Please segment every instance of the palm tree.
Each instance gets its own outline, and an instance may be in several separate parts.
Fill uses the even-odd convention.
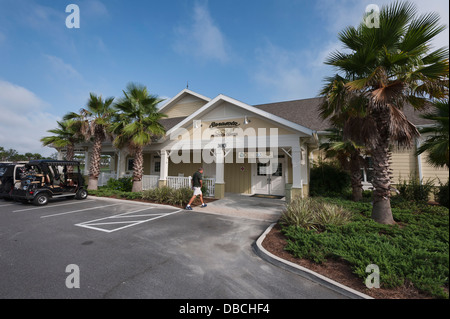
[[[145,86],[129,83],[124,93],[124,97],[119,100],[115,106],[120,112],[116,115],[110,130],[115,135],[114,146],[120,149],[127,147],[134,156],[133,173],[133,183],[132,192],[138,192],[142,191],[143,162],[143,150],[145,146],[150,145],[156,138],[165,134],[165,130],[160,121],[165,115],[158,112],[157,106],[162,100],[158,96],[150,94]]]
[[[320,149],[325,151],[326,158],[336,158],[339,162],[342,168],[350,173],[352,192],[352,200],[356,202],[360,201],[362,198],[363,185],[362,184],[362,174],[361,169],[365,166],[364,153],[364,147],[359,145],[352,141],[344,139],[342,129],[334,128],[326,131],[330,133],[326,135],[327,141],[320,144]]]
[[[423,118],[435,121],[436,125],[419,130],[423,134],[433,134],[427,138],[417,150],[418,155],[428,151],[428,163],[435,167],[445,167],[449,168],[449,100],[447,99],[442,101],[438,101],[433,104],[435,108],[433,111],[423,115]]]
[[[110,121],[114,113],[114,109],[112,105],[114,98],[110,97],[103,100],[102,96],[98,96],[93,93],[90,93],[90,97],[87,103],[87,107],[80,110],[79,114],[73,112],[66,115],[64,118],[68,120],[73,120],[73,124],[77,126],[78,135],[86,140],[93,140],[92,154],[90,162],[88,190],[96,190],[98,187],[98,180],[100,173],[100,163],[102,147],[102,144],[108,136],[108,126],[110,125]]]
[[[433,13],[418,16],[416,8],[413,4],[406,2],[396,2],[380,9],[380,28],[372,28],[363,23],[357,28],[350,26],[339,33],[339,39],[343,43],[345,51],[332,53],[325,63],[335,67],[343,80],[341,93],[345,92],[346,98],[334,100],[334,96],[326,97],[325,106],[328,110],[329,117],[332,117],[356,101],[360,103],[357,108],[364,108],[363,116],[351,116],[346,120],[344,133],[354,141],[364,144],[370,151],[374,165],[374,175],[372,183],[374,187],[372,217],[375,221],[385,224],[394,224],[390,203],[391,189],[390,158],[391,160],[390,146],[395,143],[399,145],[411,147],[414,139],[420,135],[415,126],[408,121],[402,110],[407,103],[418,109],[423,109],[430,98],[448,98],[448,48],[442,48],[430,51],[430,43],[434,37],[443,31],[446,27],[439,24],[439,14]]]
[[[57,121],[58,128],[46,131],[55,135],[40,138],[40,140],[44,146],[50,146],[60,149],[66,148],[66,160],[71,161],[73,160],[75,154],[74,150],[76,144],[81,142],[84,139],[78,135],[76,127],[74,125],[74,120],[66,120],[62,121]]]

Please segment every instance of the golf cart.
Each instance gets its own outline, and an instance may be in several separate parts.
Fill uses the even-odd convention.
[[[28,162],[21,170],[21,177],[20,182],[16,183],[12,192],[12,198],[17,201],[27,202],[31,202],[35,205],[40,206],[46,205],[51,198],[67,198],[86,199],[88,195],[87,191],[85,187],[84,179],[80,171],[80,163],[76,161],[36,160]]]
[[[19,163],[0,163],[0,199],[2,198],[6,200],[11,200],[11,194],[15,184],[20,181],[20,172],[21,168],[23,168],[26,163],[24,161]]]

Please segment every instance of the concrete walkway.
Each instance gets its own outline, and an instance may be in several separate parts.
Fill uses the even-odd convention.
[[[224,199],[219,200],[209,203],[205,209],[199,208],[194,210],[201,212],[230,216],[263,221],[269,221],[273,223],[252,245],[256,254],[264,260],[276,266],[319,284],[320,285],[338,293],[343,296],[354,299],[373,299],[373,298],[341,284],[315,272],[290,262],[274,255],[265,249],[262,245],[264,239],[279,219],[286,203],[285,199],[272,199],[253,197],[249,195],[245,195],[226,193]]]
[[[285,206],[285,199],[272,199],[253,197],[246,195],[226,193],[224,199],[219,200],[209,203],[206,208],[194,208],[196,211],[201,212],[239,217],[265,221],[274,222],[278,220]]]

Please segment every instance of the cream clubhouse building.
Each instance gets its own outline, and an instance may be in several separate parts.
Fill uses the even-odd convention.
[[[319,143],[331,126],[328,122],[320,119],[318,109],[323,98],[316,98],[252,106],[222,94],[211,99],[186,88],[161,107],[160,112],[168,116],[161,121],[166,130],[166,135],[145,148],[144,155],[144,172],[143,185],[145,189],[167,185],[171,187],[190,187],[190,178],[199,167],[203,167],[205,180],[209,195],[219,199],[225,197],[227,193],[272,195],[289,198],[298,197],[307,197],[309,193],[310,169],[313,164],[321,155],[319,151]],[[393,149],[392,167],[394,172],[394,183],[414,175],[424,180],[429,179],[446,183],[448,179],[448,170],[432,168],[426,161],[426,153],[416,157],[414,149]],[[101,154],[110,156],[110,172],[105,172],[100,176],[99,185],[104,184],[109,177],[117,178],[132,175],[133,157],[125,149],[119,150],[114,148],[111,142],[105,142]],[[420,117],[411,107],[406,107],[404,111],[409,120],[418,127],[433,125],[433,123]],[[86,159],[90,158],[91,147],[89,143],[77,144],[77,152],[84,152]],[[365,188],[370,189],[370,158],[367,157],[369,168],[363,170]],[[85,175],[89,173],[89,160],[85,161]],[[425,137],[421,137],[415,145],[419,145]]]

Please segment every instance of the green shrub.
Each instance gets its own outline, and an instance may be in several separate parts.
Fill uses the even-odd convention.
[[[174,205],[183,206],[188,203],[194,192],[189,188],[174,189],[167,187],[163,187],[144,191],[141,194],[142,199],[157,202],[155,203],[160,203]]]
[[[125,178],[113,179],[114,178],[109,179],[107,183],[105,188],[112,190],[114,190],[126,192],[130,192],[132,191],[133,179],[132,177],[123,177]]]
[[[129,200],[142,199],[142,192],[126,192],[123,194],[123,198],[125,198]]]
[[[328,203],[325,202],[317,198],[308,198],[306,199],[296,198],[286,205],[286,208],[282,215],[280,220],[282,224],[305,228],[305,229],[324,230],[329,225],[342,225],[350,221],[352,217],[352,213],[344,209],[340,206]]]
[[[399,191],[399,197],[402,199],[407,201],[428,202],[431,194],[434,188],[434,182],[430,180],[424,181],[425,180],[420,181],[419,179],[414,177],[410,177],[408,181],[404,180],[400,180],[397,186],[397,190]]]
[[[281,224],[283,232],[287,238],[286,250],[292,253],[295,257],[308,259],[320,264],[328,259],[343,260],[350,264],[353,272],[364,282],[368,275],[365,271],[368,265],[375,264],[380,267],[381,285],[385,288],[398,287],[407,283],[412,284],[421,291],[437,298],[448,298],[448,292],[444,289],[448,287],[449,265],[449,209],[441,206],[433,206],[420,202],[393,202],[392,211],[395,219],[399,224],[394,226],[378,224],[370,218],[371,203],[357,203],[335,198],[324,198],[324,202],[341,205],[347,210],[353,212],[353,217],[351,221],[340,226],[328,225],[325,231],[321,232],[286,224]]]
[[[350,193],[351,183],[350,175],[345,171],[340,168],[338,164],[330,162],[320,162],[319,164],[311,168],[310,175],[310,192],[311,196],[328,196],[332,197],[336,196],[340,196],[345,193]]]
[[[186,205],[189,201],[193,195],[193,191],[189,188],[182,188],[173,191],[170,198],[169,199],[168,204],[182,206],[182,207]]]
[[[155,196],[154,189],[149,189],[151,190],[146,190],[142,192],[142,199],[152,201],[154,201],[156,197]]]

